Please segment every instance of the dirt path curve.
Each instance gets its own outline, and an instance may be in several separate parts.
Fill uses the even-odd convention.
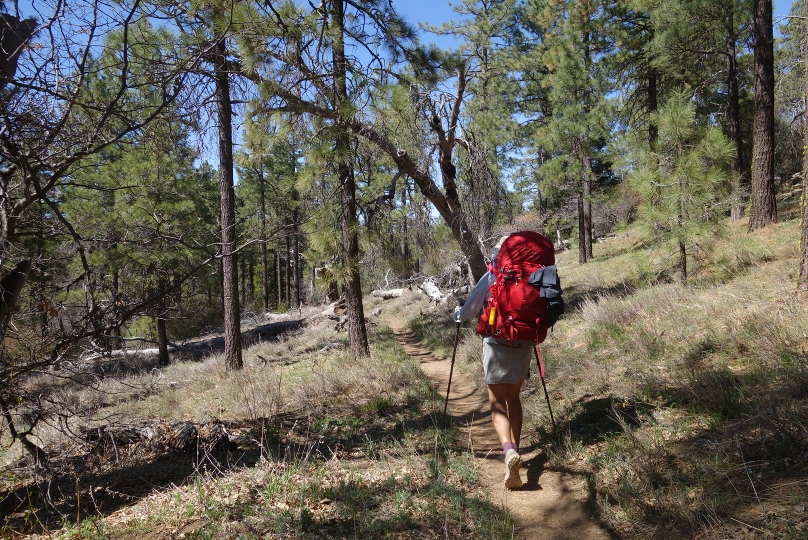
[[[579,477],[546,470],[535,449],[523,449],[522,479],[526,482],[519,490],[506,490],[503,485],[504,471],[501,447],[490,421],[490,412],[485,389],[476,387],[476,383],[455,370],[452,379],[449,403],[449,411],[467,438],[467,444],[478,458],[480,479],[488,489],[493,501],[501,504],[509,510],[515,522],[514,539],[575,540],[608,539],[612,537],[605,529],[601,528],[584,507],[588,494],[585,480]],[[391,321],[391,326],[397,338],[409,355],[419,360],[420,366],[433,382],[440,395],[445,396],[451,360],[438,360],[401,322]]]

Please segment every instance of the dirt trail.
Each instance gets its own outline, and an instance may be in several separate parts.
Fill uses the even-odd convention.
[[[535,449],[523,449],[522,479],[526,482],[519,490],[506,490],[503,485],[504,470],[501,447],[490,421],[490,413],[485,388],[476,388],[476,383],[455,370],[452,378],[449,411],[467,438],[467,443],[478,458],[480,479],[488,489],[493,501],[501,504],[509,510],[515,522],[514,539],[566,540],[610,539],[611,535],[594,520],[584,506],[588,493],[585,480],[575,476],[546,470]],[[422,369],[432,380],[440,395],[445,396],[451,360],[439,360],[400,323],[391,322],[394,333],[409,355],[419,360]]]

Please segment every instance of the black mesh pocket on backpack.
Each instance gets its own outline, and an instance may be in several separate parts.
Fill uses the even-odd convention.
[[[535,271],[528,280],[529,284],[539,289],[541,298],[545,298],[547,306],[547,314],[543,321],[548,327],[553,326],[565,311],[565,303],[562,296],[563,293],[558,275],[556,266],[547,266]]]

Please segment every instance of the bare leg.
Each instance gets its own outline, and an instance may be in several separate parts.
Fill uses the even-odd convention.
[[[504,486],[508,489],[516,489],[523,485],[520,475],[521,458],[514,446],[518,447],[522,426],[522,409],[519,394],[522,385],[522,381],[516,384],[492,384],[488,385],[490,403],[492,414],[492,423],[503,446],[505,466]]]
[[[518,445],[520,440],[523,416],[521,403],[519,397],[522,382],[514,384],[488,384],[489,400],[492,413],[492,423],[501,443],[510,442]]]

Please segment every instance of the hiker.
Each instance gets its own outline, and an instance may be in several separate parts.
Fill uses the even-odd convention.
[[[525,379],[529,377],[529,365],[535,346],[545,339],[547,329],[557,319],[557,315],[548,323],[551,303],[559,303],[563,313],[563,304],[556,272],[552,243],[539,233],[528,231],[502,237],[492,251],[489,271],[483,275],[463,305],[455,310],[452,316],[457,324],[473,318],[487,302],[487,307],[476,330],[483,336],[482,359],[491,409],[491,419],[503,449],[505,465],[505,487],[509,489],[519,488],[522,484],[520,475],[521,459],[519,448],[523,416],[520,398],[520,391]],[[506,295],[530,301],[538,306],[539,314],[529,310],[525,316],[532,324],[521,323],[519,309],[509,305],[496,292],[506,290]],[[538,300],[540,289],[542,300],[547,295],[556,295],[547,289],[557,290],[557,301]],[[503,267],[499,269],[497,260],[505,241],[508,241],[507,250],[503,250]],[[521,282],[522,287],[528,286],[525,293],[513,287]],[[507,321],[502,320],[503,314],[507,311]],[[546,278],[541,277],[549,267]],[[553,279],[552,285],[544,282]],[[498,302],[501,309],[497,312]]]

